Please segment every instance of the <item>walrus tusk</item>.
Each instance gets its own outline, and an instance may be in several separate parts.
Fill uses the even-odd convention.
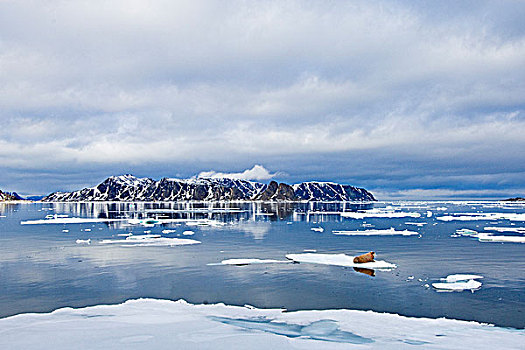
[[[373,262],[375,253],[373,251],[359,256],[356,256],[353,260],[354,263],[362,263]]]

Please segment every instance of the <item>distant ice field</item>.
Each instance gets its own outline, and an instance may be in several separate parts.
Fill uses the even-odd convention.
[[[0,204],[0,317],[32,312],[47,312],[66,307],[82,307],[105,304],[120,304],[130,299],[145,298],[176,300],[183,299],[192,304],[252,305],[260,309],[315,310],[341,309],[352,310],[370,310],[413,317],[458,319],[492,324],[503,327],[525,328],[525,244],[521,243],[525,236],[525,206],[521,204],[490,202],[417,202],[342,203],[68,203]],[[457,274],[484,276],[480,288],[458,288],[448,285],[433,288],[443,277]],[[353,257],[374,250],[378,262],[387,262],[395,267],[387,269],[352,264]],[[137,334],[125,341],[141,340],[143,335]],[[260,326],[247,322],[242,327],[255,328]],[[318,327],[333,327],[326,322]]]

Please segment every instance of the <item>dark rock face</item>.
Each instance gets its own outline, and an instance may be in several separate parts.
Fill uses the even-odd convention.
[[[364,189],[346,185],[313,182],[303,183],[291,186],[287,184],[273,181],[267,185],[261,183],[243,180],[224,178],[174,179],[164,178],[158,181],[148,178],[138,178],[131,175],[111,176],[95,187],[72,192],[56,192],[44,197],[41,201],[57,201],[61,202],[80,201],[183,201],[187,200],[200,201],[234,201],[238,200],[281,201],[371,201],[375,200],[372,194]]]
[[[21,200],[25,200],[15,192],[10,193],[8,192],[2,192],[0,189],[0,201],[4,201]]]
[[[518,202],[525,201],[525,198],[521,197],[514,197],[516,198],[511,198],[503,200],[504,201],[514,202]]]

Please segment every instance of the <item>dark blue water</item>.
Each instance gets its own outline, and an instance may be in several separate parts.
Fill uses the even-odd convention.
[[[377,203],[376,208],[391,206],[397,210],[422,213],[421,218],[369,218],[362,220],[343,218],[334,212],[367,208],[340,204],[214,204],[218,208],[235,207],[245,211],[233,213],[199,213],[205,204],[103,204],[0,204],[0,317],[26,312],[47,312],[64,306],[79,307],[98,304],[119,303],[131,298],[147,297],[177,300],[181,298],[193,303],[224,303],[236,305],[249,304],[260,308],[313,309],[347,308],[395,313],[408,316],[443,317],[491,323],[501,326],[525,328],[525,244],[507,243],[483,243],[474,238],[449,236],[459,228],[468,228],[480,231],[486,226],[525,227],[525,222],[495,221],[444,222],[436,220],[436,216],[458,212],[503,212],[525,213],[525,206],[494,206],[489,203]],[[298,253],[314,248],[319,253],[343,253],[354,255],[374,250],[378,259],[395,263],[399,268],[389,271],[375,271],[375,276],[357,272],[350,268],[311,264],[288,264],[233,266],[208,266],[225,259],[236,258],[284,259],[285,254]],[[49,214],[63,214],[75,217],[121,218],[125,217],[206,218],[224,222],[224,226],[157,225],[151,228],[138,225],[127,227],[120,223],[21,225],[24,220],[42,219]],[[116,235],[125,233],[142,234],[146,230],[159,234],[168,227],[177,231],[165,237],[182,237],[182,231],[191,230],[196,234],[188,237],[203,242],[199,245],[167,247],[127,247],[99,244],[101,239],[124,239]],[[482,288],[475,292],[440,293],[424,285],[454,273],[470,273],[484,276]],[[419,231],[420,236],[339,236],[332,234],[332,230],[390,229]],[[173,210],[189,209],[192,213],[170,212],[163,213],[146,211],[163,208]],[[92,239],[92,245],[76,245],[76,239]],[[428,222],[423,226],[405,225],[406,222]],[[325,228],[323,233],[310,230],[319,226]],[[426,215],[428,209],[433,212],[432,218]]]

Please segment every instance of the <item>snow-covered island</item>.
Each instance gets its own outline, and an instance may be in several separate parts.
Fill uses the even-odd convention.
[[[139,178],[132,175],[110,176],[97,186],[71,192],[56,192],[44,197],[41,201],[52,202],[98,201],[223,201],[236,200],[259,201],[375,201],[374,195],[363,188],[329,182],[305,182],[293,185],[272,181],[268,184],[245,180],[226,178],[198,178],[184,179],[164,178],[158,181],[148,178]]]

